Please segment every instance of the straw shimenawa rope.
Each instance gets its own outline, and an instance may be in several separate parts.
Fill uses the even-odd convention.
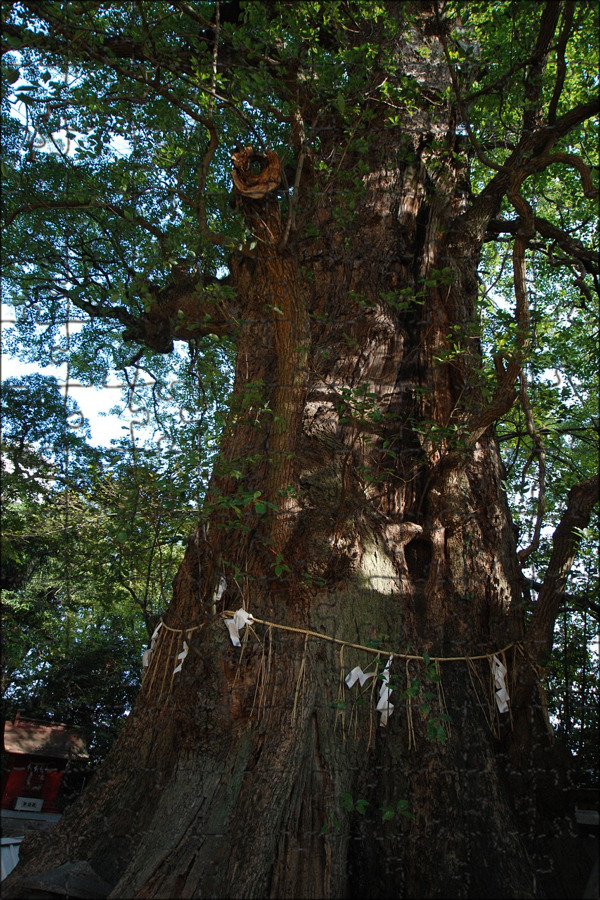
[[[286,625],[252,616],[252,624],[260,624],[268,627],[304,635],[307,639],[311,637],[340,645],[346,647],[364,651],[378,655],[384,655],[399,659],[421,661],[429,661],[436,664],[445,662],[460,661],[465,661],[469,662],[481,659],[491,659],[504,654],[513,647],[520,646],[520,642],[514,641],[499,649],[480,654],[467,654],[460,656],[431,656],[427,654],[410,654],[389,650],[382,647],[374,647],[356,643],[308,629]],[[161,620],[162,626],[166,631],[179,634],[191,634],[201,626],[198,625],[182,628],[173,628],[167,625]],[[234,616],[234,611],[226,610],[220,614],[222,618],[230,618]]]
[[[405,654],[379,647],[377,648],[355,643],[318,632],[303,628],[285,625],[258,618],[252,615],[252,624],[260,624],[270,627],[297,633],[356,649],[372,653],[385,655],[400,659],[411,660],[424,660],[424,654],[419,655]],[[488,659],[496,655],[503,654],[520,642],[514,641],[500,649],[481,654],[445,657],[439,656],[426,656],[432,662],[465,661],[469,660]],[[230,618],[235,614],[231,611],[227,610],[220,614],[224,618]]]
[[[264,644],[261,668],[263,677],[257,682],[253,708],[256,704],[257,696],[262,694],[262,684],[266,670],[270,669],[272,646],[272,629],[278,629],[304,636],[304,649],[300,671],[295,689],[292,717],[296,718],[300,687],[304,679],[307,646],[309,638],[327,641],[340,646],[340,678],[343,679],[343,654],[346,647],[374,654],[378,659],[383,656],[405,660],[407,683],[411,681],[409,666],[412,661],[433,665],[438,676],[438,699],[441,711],[446,712],[446,706],[441,685],[440,663],[465,661],[477,697],[476,679],[482,688],[481,679],[473,663],[477,660],[488,659],[491,663],[500,658],[506,660],[505,653],[513,647],[527,655],[520,641],[514,641],[499,649],[480,654],[456,656],[430,656],[426,653],[421,655],[398,652],[348,641],[305,628],[281,624],[246,613],[247,634],[251,631],[260,640],[253,627],[257,624],[266,626],[269,643],[268,662],[264,658]],[[174,628],[165,624],[161,619],[154,633],[150,655],[147,664],[147,672],[152,669],[149,686],[151,690],[159,667],[151,664],[160,654],[166,641],[169,645],[166,659],[170,660],[178,644],[177,635],[185,635],[189,642],[193,632],[199,629],[199,625],[182,628]],[[415,744],[411,697],[407,697],[407,717],[409,732],[409,748]],[[490,713],[486,718],[488,725],[495,734],[494,719],[487,703],[483,707],[487,706]],[[230,619],[237,614],[226,609],[220,614],[222,619]],[[161,694],[165,686],[168,669],[165,665],[161,685]],[[169,692],[172,692],[175,670],[171,674]],[[370,691],[376,683],[374,678]],[[372,740],[370,728],[369,745]],[[238,614],[245,611],[239,609]],[[187,649],[184,642],[185,654]]]

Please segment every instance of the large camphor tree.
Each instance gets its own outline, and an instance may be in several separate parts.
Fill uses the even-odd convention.
[[[60,322],[83,312],[90,322],[71,338],[72,365],[144,365],[186,340],[196,356],[218,343],[235,348],[235,378],[221,448],[161,626],[155,634],[141,693],[112,751],[91,784],[54,831],[25,841],[19,866],[6,882],[7,896],[27,896],[23,879],[77,861],[89,863],[115,897],[531,897],[561,894],[561,876],[551,852],[561,825],[561,771],[546,712],[542,679],[566,582],[598,494],[596,479],[573,467],[536,601],[525,565],[545,534],[541,487],[532,539],[520,544],[508,505],[496,425],[514,413],[531,448],[531,468],[544,474],[546,448],[527,374],[548,333],[539,326],[545,303],[557,328],[586,334],[599,272],[593,225],[596,199],[597,3],[580,2],[362,2],[358,0],[283,2],[38,2],[3,3],[7,92],[18,114],[5,122],[5,243],[23,328],[56,360],[60,357]],[[251,615],[237,647],[224,624],[239,609]],[[532,271],[553,288],[531,309]],[[348,688],[344,678],[356,667],[377,674]]]

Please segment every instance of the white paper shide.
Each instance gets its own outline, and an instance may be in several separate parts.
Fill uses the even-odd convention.
[[[495,694],[496,702],[500,713],[508,712],[509,707],[509,702],[510,698],[506,687],[505,680],[507,673],[507,669],[495,654],[492,659],[492,673],[496,689]]]
[[[247,624],[253,622],[253,616],[245,610],[241,608],[234,613],[233,618],[225,620],[225,624],[228,630],[233,645],[239,647],[241,646],[240,633]]]
[[[382,683],[379,692],[378,702],[376,708],[380,715],[380,726],[385,727],[394,709],[394,705],[389,700],[392,690],[389,686],[389,671],[393,657],[390,655],[388,661],[382,674]],[[346,686],[351,689],[358,681],[362,688],[367,680],[377,674],[376,672],[364,672],[360,666],[355,666],[348,674],[345,679]]]

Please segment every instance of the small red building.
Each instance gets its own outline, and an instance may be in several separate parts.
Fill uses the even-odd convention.
[[[39,813],[58,813],[57,800],[63,776],[69,761],[88,759],[86,742],[78,730],[63,724],[49,724],[17,714],[13,722],[6,722],[4,728],[4,746],[5,756],[2,774],[2,809]]]

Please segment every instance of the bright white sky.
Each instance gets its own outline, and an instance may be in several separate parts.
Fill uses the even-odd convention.
[[[131,419],[136,417],[127,408],[121,416],[107,415],[109,410],[118,403],[124,407],[122,388],[115,380],[114,387],[94,388],[70,384],[68,393],[77,403],[81,411],[89,422],[92,434],[91,443],[97,446],[109,446],[112,439],[122,438],[130,433]],[[60,384],[64,384],[67,374],[66,366],[52,366],[41,369],[35,364],[26,364],[2,351],[0,375],[1,380],[11,377],[20,377],[38,372],[50,376],[56,377]],[[2,304],[2,328],[9,326],[14,322],[14,312],[10,306]],[[15,103],[11,110],[11,114],[22,120],[28,121],[22,104]],[[115,148],[122,154],[126,155],[129,143],[117,137],[114,142]],[[56,152],[48,142],[45,147],[41,148],[45,152]],[[13,90],[27,83],[21,78],[13,86]],[[73,152],[75,142],[71,141],[66,152]],[[55,135],[60,138],[60,131]]]
[[[117,402],[123,405],[121,387],[115,380],[114,386],[97,389],[87,386],[76,386],[70,383],[68,393],[77,403],[82,413],[89,421],[92,433],[91,443],[97,446],[109,446],[112,439],[121,438],[129,433],[132,414],[127,408],[121,416],[105,415]],[[42,369],[35,364],[25,363],[2,351],[1,358],[1,378],[16,377],[32,374],[38,371],[45,375],[56,377],[60,384],[64,384],[66,377],[66,366],[51,366]],[[11,308],[2,304],[2,328],[14,322],[14,314]]]

